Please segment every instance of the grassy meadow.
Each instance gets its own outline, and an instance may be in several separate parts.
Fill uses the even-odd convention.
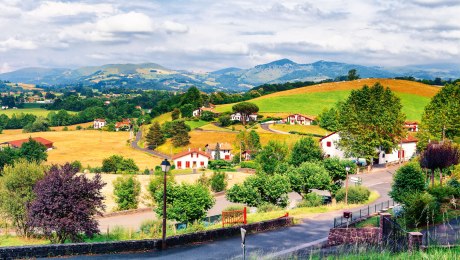
[[[324,129],[317,125],[300,125],[280,124],[274,124],[269,126],[271,127],[269,128],[276,130],[286,132],[294,131],[302,133],[307,133],[321,135],[325,136],[326,135],[331,133],[325,129]]]
[[[429,102],[431,98],[439,91],[439,87],[435,87],[416,82],[402,80],[384,79],[362,79],[362,80],[328,83],[285,91],[275,93],[257,98],[250,101],[258,105],[260,109],[260,113],[265,116],[284,116],[288,113],[300,113],[308,115],[317,115],[325,109],[329,108],[339,101],[345,101],[352,89],[359,89],[364,85],[371,86],[379,81],[384,87],[390,87],[401,100],[403,107],[403,111],[406,115],[408,120],[420,120],[424,108]],[[217,106],[216,111],[220,112],[231,111],[232,104]]]
[[[48,110],[41,108],[26,108],[22,109],[14,109],[0,110],[0,114],[4,114],[10,117],[14,114],[19,115],[22,113],[27,114],[32,114],[38,116],[46,117],[50,112],[51,112],[54,110]],[[69,110],[69,113],[73,113],[75,112],[70,112]],[[58,111],[54,111],[55,113],[56,112]]]

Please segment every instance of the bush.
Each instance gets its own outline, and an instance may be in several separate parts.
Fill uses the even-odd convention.
[[[213,192],[219,192],[225,190],[227,186],[226,175],[224,172],[214,172],[210,179],[210,183],[211,189]]]
[[[76,130],[81,130],[82,128],[82,126],[78,125],[77,127],[76,125]]]
[[[243,168],[258,169],[258,164],[254,161],[243,161],[240,163],[240,167]]]
[[[211,169],[215,170],[220,169],[227,168],[231,167],[231,163],[224,160],[213,160],[209,162],[208,167]]]
[[[80,161],[76,160],[72,162],[71,161],[71,166],[77,169],[78,172],[81,172],[83,168],[82,163]]]
[[[438,221],[441,215],[439,208],[439,203],[437,203],[436,198],[427,192],[422,193],[408,194],[403,206],[406,223],[408,223],[410,227],[418,227],[424,225],[428,223],[434,223]]]
[[[227,206],[223,211],[232,211],[239,210],[243,210],[245,206],[241,205],[229,205],[231,206]]]
[[[119,176],[113,183],[114,188],[113,192],[115,197],[115,200],[118,206],[118,210],[122,210],[137,209],[139,200],[138,199],[140,194],[141,186],[140,182],[135,177],[131,176]]]
[[[258,213],[262,213],[276,211],[282,210],[282,208],[273,204],[268,203],[264,203],[260,205],[259,205],[257,209],[257,210]]]
[[[452,197],[458,197],[459,191],[459,190],[455,188],[448,185],[446,186],[437,186],[431,187],[426,191],[430,194],[436,198],[437,202],[441,203],[444,202],[449,202]]]
[[[200,184],[206,187],[209,187],[210,183],[210,179],[207,177],[205,173],[202,173],[201,175],[196,182],[199,184]]]
[[[409,163],[399,168],[396,172],[394,177],[394,181],[390,195],[395,201],[399,202],[403,202],[403,201],[407,194],[412,193],[421,192],[425,190],[425,175],[422,170],[418,163]]]
[[[140,229],[139,229],[141,233],[148,235],[148,237],[155,238],[160,238],[162,235],[162,220],[160,219],[158,220],[146,220],[141,223]],[[173,230],[174,228],[174,224],[169,221],[167,221],[167,230]]]
[[[224,127],[231,125],[232,121],[229,115],[224,115],[220,116],[218,120],[221,126]]]
[[[352,186],[348,188],[348,203],[355,204],[366,202],[369,198],[370,194],[370,192],[368,188],[361,186]],[[336,195],[336,199],[338,202],[343,201],[345,201],[345,195],[346,191],[345,188],[341,188],[337,193]]]
[[[323,197],[317,193],[311,192],[312,193],[308,193],[304,198],[297,206],[298,207],[314,207],[321,206],[323,203]]]
[[[113,155],[103,160],[102,167],[102,171],[108,173],[124,173],[122,172],[131,173],[137,173],[139,170],[138,166],[135,163],[133,159],[129,158],[123,158],[123,156],[117,155]]]

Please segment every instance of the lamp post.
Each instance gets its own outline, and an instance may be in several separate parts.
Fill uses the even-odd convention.
[[[166,176],[167,172],[169,172],[171,166],[170,162],[166,159],[163,160],[161,164],[161,168],[164,173],[164,178],[163,197],[163,216],[162,235],[162,249],[166,249]]]
[[[346,205],[348,205],[348,174],[350,170],[350,167],[348,166],[345,167],[346,173],[346,185],[345,183],[346,187],[345,202]]]

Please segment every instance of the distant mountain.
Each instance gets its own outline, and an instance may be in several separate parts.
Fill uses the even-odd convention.
[[[453,79],[460,78],[460,67],[455,64],[440,64],[399,67],[386,67],[366,66],[336,62],[320,61],[309,64],[300,64],[288,59],[282,59],[247,69],[243,69],[231,67],[207,73],[199,73],[170,69],[154,63],[132,64],[109,64],[101,66],[92,66],[75,69],[57,68],[27,68],[7,73],[0,74],[0,80],[8,80],[12,82],[19,82],[46,85],[62,85],[74,83],[91,84],[98,84],[155,89],[182,90],[194,85],[206,91],[244,91],[259,85],[269,83],[280,83],[300,81],[319,81],[327,79],[334,79],[347,74],[349,70],[356,69],[361,78],[391,78],[399,76],[411,76],[422,79],[433,79],[437,77],[445,79]]]

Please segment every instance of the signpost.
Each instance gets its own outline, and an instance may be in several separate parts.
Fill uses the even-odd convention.
[[[241,234],[242,243],[241,244],[243,252],[243,260],[247,259],[246,258],[245,246],[246,230],[244,228],[240,228]]]

